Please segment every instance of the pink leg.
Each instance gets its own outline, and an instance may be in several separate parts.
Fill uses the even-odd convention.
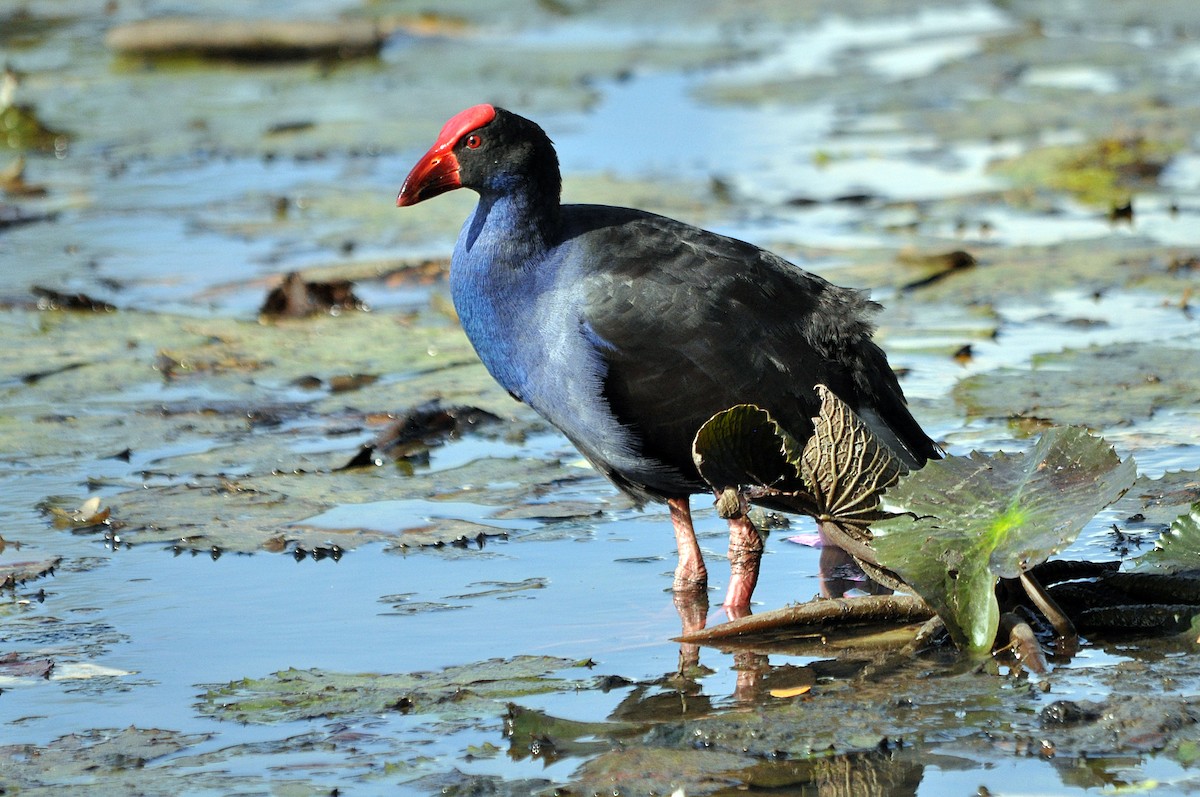
[[[763,542],[759,533],[746,515],[743,514],[728,520],[730,535],[728,554],[730,566],[730,580],[724,603],[725,610],[730,619],[736,619],[749,613],[750,601],[757,582],[763,550]]]
[[[693,528],[688,497],[667,500],[674,529],[679,559],[674,578],[673,590],[686,592],[705,591],[707,587],[707,571]]]

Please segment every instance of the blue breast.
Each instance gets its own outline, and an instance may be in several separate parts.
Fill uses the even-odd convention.
[[[502,198],[490,203],[482,201],[463,227],[452,258],[450,282],[452,296],[461,324],[488,371],[504,388],[528,404],[575,443],[587,457],[619,470],[637,465],[636,446],[627,429],[617,422],[603,398],[604,361],[602,355],[603,343],[587,325],[579,280],[585,254],[566,244],[548,247],[514,232],[513,211]]]

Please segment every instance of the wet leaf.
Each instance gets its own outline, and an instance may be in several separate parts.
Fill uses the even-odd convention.
[[[317,670],[286,670],[262,679],[247,679],[213,687],[200,696],[200,712],[222,720],[260,724],[324,717],[366,717],[388,711],[436,714],[440,716],[481,717],[501,714],[506,702],[521,696],[588,687],[589,681],[569,680],[556,676],[561,671],[580,666],[576,661],[545,656],[520,656],[510,659],[496,659],[450,667],[440,671],[405,674],[346,674]]]
[[[878,508],[882,492],[892,486],[906,469],[874,435],[862,420],[828,388],[819,384],[816,389],[821,399],[821,410],[815,421],[815,432],[803,449],[802,470],[804,479],[823,514],[846,523],[863,524],[881,517]]]
[[[1200,501],[1191,506],[1190,510],[1173,521],[1168,531],[1158,540],[1154,549],[1133,559],[1135,571],[1172,574],[1183,572],[1200,570]]]
[[[54,520],[55,525],[60,528],[83,528],[103,524],[109,520],[111,513],[110,507],[101,507],[100,497],[94,496],[87,499],[78,507],[74,509],[68,509],[50,504],[45,504],[45,508]]]
[[[647,724],[619,722],[584,722],[556,717],[543,711],[525,708],[516,704],[509,704],[505,720],[505,733],[510,741],[509,757],[517,761],[532,757],[541,759],[548,764],[564,758],[599,754],[611,749],[611,737],[627,737],[646,730]]]
[[[902,252],[897,255],[897,261],[907,267],[923,272],[923,276],[914,279],[903,286],[903,290],[913,290],[934,284],[959,271],[975,267],[977,262],[974,256],[964,250],[955,250],[948,252],[933,254],[922,254],[910,252]]]
[[[1136,526],[1155,527],[1165,530],[1180,514],[1186,514],[1191,506],[1200,501],[1200,470],[1167,472],[1155,480],[1142,474],[1127,494],[1113,506],[1113,513],[1127,524]]]
[[[801,686],[783,689],[772,689],[769,693],[772,697],[784,699],[800,696],[806,694],[811,691],[812,685],[803,685]]]
[[[54,666],[53,659],[23,657],[15,652],[0,656],[0,679],[5,680],[9,678],[49,678]]]
[[[548,585],[548,580],[544,578],[535,577],[516,582],[485,581],[468,584],[467,587],[482,587],[482,589],[467,593],[445,596],[445,600],[459,600],[510,595],[528,590],[543,589]]]
[[[594,517],[601,514],[605,507],[600,504],[584,501],[553,501],[555,502],[528,503],[501,509],[490,516],[495,519],[522,519],[559,520]]]
[[[693,443],[693,457],[703,478],[719,492],[731,487],[744,488],[749,496],[819,518],[832,518],[858,527],[882,516],[878,510],[880,493],[895,482],[904,469],[900,462],[884,447],[855,413],[823,384],[815,387],[822,404],[803,446],[793,434],[779,426],[768,411],[753,405],[739,405],[717,414],[701,427]]]
[[[679,783],[688,783],[687,793],[707,793],[723,786],[732,788],[740,782],[734,771],[753,764],[753,758],[745,754],[718,749],[705,749],[693,744],[692,749],[639,745],[630,745],[600,755],[585,762],[575,774],[581,792],[588,794],[613,792],[613,784],[619,784],[621,794],[672,794]]]
[[[1055,428],[1044,434],[1030,453],[984,455],[974,452],[969,456],[934,461],[903,480],[887,494],[887,508],[911,514],[872,525],[881,564],[896,572],[936,609],[957,644],[976,653],[989,650],[998,628],[999,610],[993,590],[999,577],[1012,578],[1070,544],[1088,520],[1123,494],[1134,482],[1135,466],[1131,458],[1122,462],[1105,442],[1077,428]]]
[[[909,595],[876,595],[850,598],[822,598],[755,614],[681,635],[679,641],[704,644],[751,643],[758,641],[773,641],[841,630],[853,635],[856,626],[891,626],[923,622],[934,615],[922,599]]]
[[[143,56],[158,56],[190,54],[255,62],[321,58],[341,59],[376,54],[384,41],[384,33],[378,25],[367,20],[287,20],[205,19],[159,17],[118,25],[109,31],[105,41],[109,47],[123,54]]]
[[[1033,368],[1003,368],[964,378],[953,389],[954,398],[973,415],[999,418],[1036,417],[1060,425],[1079,425],[1095,430],[1124,425],[1168,409],[1191,411],[1195,409],[1195,396],[1200,394],[1200,354],[1193,348],[1124,344],[1115,346],[1066,351],[1034,357]]]
[[[260,315],[267,317],[301,318],[322,313],[336,314],[349,310],[365,310],[367,305],[353,293],[353,285],[349,280],[307,281],[297,272],[290,272],[284,278],[281,284],[270,291],[259,311]]]
[[[383,430],[354,457],[345,467],[373,464],[381,458],[395,460],[410,457],[479,429],[499,423],[501,419],[493,413],[471,406],[447,406],[438,398],[407,409]]]
[[[799,479],[801,444],[777,423],[768,411],[753,405],[746,404],[736,406],[715,415],[699,429],[693,443],[693,457],[703,478],[717,490],[748,485],[761,485],[782,490],[804,488]]]
[[[34,286],[33,292],[37,299],[37,306],[39,310],[63,310],[89,312],[113,312],[117,309],[114,305],[94,299],[84,293],[67,294],[44,287]]]
[[[87,794],[137,794],[146,797],[170,797],[184,793],[216,793],[233,795],[274,793],[311,797],[331,794],[329,786],[319,787],[297,778],[280,778],[276,772],[269,780],[257,774],[233,775],[228,772],[226,755],[208,753],[209,760],[200,763],[219,764],[211,772],[169,765],[179,754],[210,740],[211,734],[185,734],[175,730],[131,727],[121,729],[96,729],[62,736],[46,744],[0,744],[0,790],[26,795]]]
[[[6,563],[0,564],[0,589],[6,589],[13,588],[18,584],[37,579],[53,571],[62,561],[61,557],[53,557],[44,560]]]

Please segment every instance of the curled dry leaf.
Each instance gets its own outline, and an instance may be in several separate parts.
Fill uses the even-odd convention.
[[[95,526],[107,522],[111,514],[111,509],[107,507],[101,507],[101,499],[97,496],[93,496],[82,503],[78,508],[71,510],[53,506],[49,507],[49,512],[54,519],[55,525],[62,528]]]
[[[824,385],[815,387],[821,402],[818,415],[813,419],[813,432],[801,439],[779,426],[768,410],[752,405],[738,405],[715,415],[699,430],[693,444],[693,457],[702,476],[719,492],[735,486],[753,500],[770,507],[802,513],[858,530],[863,537],[868,523],[890,516],[879,508],[882,491],[895,484],[906,468],[849,407]]]
[[[821,399],[820,413],[814,420],[814,433],[804,448],[801,461],[801,472],[824,515],[842,522],[861,525],[889,516],[880,511],[880,498],[883,491],[894,485],[906,470],[900,462],[849,407],[824,385],[818,385],[816,389]]]

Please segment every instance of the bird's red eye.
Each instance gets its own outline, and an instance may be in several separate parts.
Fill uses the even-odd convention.
[[[466,138],[465,143],[468,148],[472,149],[476,149],[482,144],[482,140],[480,136],[476,134],[471,134]]]

